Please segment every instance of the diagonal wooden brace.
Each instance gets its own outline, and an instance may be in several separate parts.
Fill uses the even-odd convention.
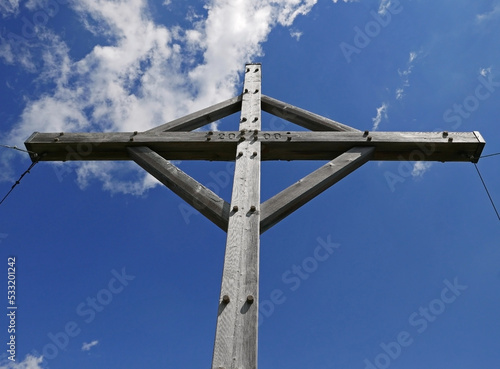
[[[261,234],[312,199],[349,174],[371,159],[375,150],[373,147],[354,147],[331,161],[276,195],[263,203],[261,206],[261,221],[260,228]]]
[[[228,226],[228,221],[230,209],[230,205],[211,190],[204,186],[167,160],[162,157],[152,150],[147,147],[129,147],[127,149],[131,158],[144,169],[166,186],[223,230],[227,232]]]
[[[226,117],[241,110],[242,97],[240,95],[217,104],[164,124],[144,132],[153,133],[159,133],[169,131],[190,131],[204,126],[205,125]]]
[[[359,132],[359,130],[308,111],[270,97],[263,95],[262,98],[262,110],[266,112],[313,131],[346,131]]]

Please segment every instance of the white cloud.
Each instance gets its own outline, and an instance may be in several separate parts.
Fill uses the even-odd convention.
[[[114,163],[110,162],[85,162],[76,169],[77,180],[76,181],[80,188],[84,189],[89,186],[92,182],[96,180],[102,184],[102,189],[108,191],[112,194],[122,193],[139,196],[144,194],[148,190],[153,188],[160,183],[149,174],[145,172],[135,163],[129,162]],[[126,174],[126,178],[122,177]]]
[[[24,6],[31,11],[35,11],[40,8],[46,8],[49,3],[49,0],[27,0],[29,1],[25,2]]]
[[[415,163],[411,174],[414,178],[417,177],[422,177],[424,174],[426,172],[431,168],[432,164],[431,162],[419,161]]]
[[[340,0],[342,1],[346,3],[349,2],[357,2],[360,0]],[[339,0],[333,0],[334,3],[337,3]]]
[[[377,107],[377,114],[375,118],[372,118],[373,122],[373,126],[372,130],[377,130],[382,120],[388,118],[387,112],[388,108],[388,104],[384,102],[378,109]]]
[[[98,340],[95,340],[89,343],[83,343],[81,350],[84,351],[89,351],[92,347],[96,346],[99,342]]]
[[[485,22],[490,21],[500,16],[500,4],[497,4],[491,11],[480,14],[479,13],[476,17],[477,22],[482,23],[480,22]]]
[[[492,70],[492,67],[487,67],[489,68],[481,68],[479,72],[480,75],[484,77],[486,77],[491,74]]]
[[[19,11],[19,5],[20,1],[18,0],[0,0],[0,12],[4,18],[10,15],[15,14]]]
[[[19,122],[8,135],[8,142],[19,146],[34,131],[142,131],[237,95],[241,72],[245,64],[262,54],[261,46],[275,25],[291,26],[297,16],[308,13],[318,0],[214,0],[207,2],[205,15],[194,18],[191,28],[181,29],[177,26],[170,28],[153,22],[146,0],[83,0],[69,3],[88,32],[107,37],[106,45],[96,45],[87,55],[75,61],[71,58],[69,49],[63,40],[48,30],[42,34],[37,34],[44,48],[39,50],[40,57],[31,56],[32,49],[29,44],[24,51],[0,48],[0,57],[7,62],[17,62],[24,58],[24,65],[40,72],[36,80],[39,85],[55,86],[40,97],[28,100]],[[83,186],[97,177],[109,191],[140,194],[157,184],[145,173],[132,172],[134,180],[115,181],[108,163],[86,163],[78,172],[78,182]]]
[[[5,361],[0,364],[0,369],[42,369],[42,368],[41,364],[43,360],[43,356],[37,357],[31,355],[27,355],[25,359],[23,361],[19,362]]]
[[[401,100],[404,96],[404,92],[407,87],[410,87],[410,76],[414,68],[414,64],[419,55],[417,52],[412,51],[411,53],[410,51],[409,58],[407,64],[407,68],[404,70],[398,70],[398,73],[402,80],[402,87],[397,88],[396,91],[396,99]]]
[[[6,40],[0,37],[0,59],[4,59],[5,64],[14,64],[14,57],[11,46]]]
[[[291,37],[295,38],[298,42],[299,41],[301,37],[303,34],[304,33],[296,30],[290,30],[290,33]]]
[[[388,10],[388,9],[391,5],[391,0],[381,0],[381,2],[379,6],[378,13],[383,15],[384,13],[385,15]]]

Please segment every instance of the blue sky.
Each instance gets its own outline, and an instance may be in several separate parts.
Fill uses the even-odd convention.
[[[480,131],[487,143],[482,155],[500,153],[498,115],[500,93],[499,0],[425,2],[419,1],[214,0],[210,1],[0,0],[1,23],[0,32],[0,144],[21,147],[32,132],[141,131],[240,94],[245,62],[262,62],[263,74],[262,93],[362,130],[395,131]],[[478,368],[495,367],[499,361],[500,257],[498,220],[472,163],[369,162],[265,233],[261,239],[259,368]],[[1,319],[0,335],[3,345],[0,368],[16,369],[210,367],[226,235],[132,163],[39,163],[1,206],[0,242],[4,302],[7,306],[7,257],[16,257],[16,363],[7,360],[8,319]],[[321,162],[265,162],[262,168],[262,201],[319,167]],[[181,162],[177,165],[229,201],[232,172],[227,163]],[[30,164],[27,154],[0,147],[0,189],[5,194]],[[477,163],[494,199],[500,201],[499,156],[492,156]],[[300,128],[264,113],[263,130],[292,130]],[[237,114],[212,125],[211,129],[237,129]]]

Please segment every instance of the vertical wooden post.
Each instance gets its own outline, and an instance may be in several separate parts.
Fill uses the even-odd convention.
[[[260,174],[261,146],[256,134],[261,128],[261,64],[247,64],[245,74],[240,124],[240,140],[237,148],[235,169],[222,281],[212,365],[212,369],[257,369],[258,329],[258,306],[260,211]]]

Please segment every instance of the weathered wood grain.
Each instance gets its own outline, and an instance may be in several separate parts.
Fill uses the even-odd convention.
[[[261,117],[260,102],[261,68],[260,64],[249,64],[246,68],[240,127],[240,132],[245,132],[240,136],[234,155],[236,159],[231,206],[232,211],[229,220],[223,275],[220,298],[221,304],[218,315],[212,369],[227,368],[257,369],[258,321],[259,247],[260,201],[260,159],[261,145],[259,140],[255,140],[248,132],[261,129]],[[223,295],[228,295],[231,301],[224,305]],[[252,302],[247,301],[248,295],[253,297]]]
[[[27,149],[40,155],[42,161],[95,160],[129,160],[127,147],[147,146],[164,158],[171,160],[215,160],[232,161],[238,144],[242,138],[256,140],[262,144],[262,160],[330,160],[354,147],[375,147],[373,160],[448,161],[467,161],[477,162],[485,145],[485,141],[478,132],[414,132],[297,132],[261,131],[255,134],[251,129],[244,133],[239,131],[223,132],[165,132],[157,134],[147,133],[66,133],[61,136],[59,133],[35,133],[25,143]]]

